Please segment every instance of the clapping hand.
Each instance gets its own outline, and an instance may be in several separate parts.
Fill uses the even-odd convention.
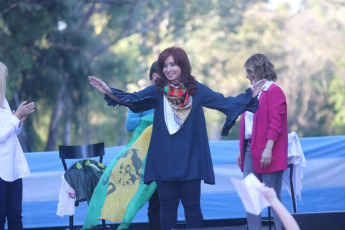
[[[111,94],[112,92],[108,85],[100,79],[97,78],[92,76],[88,76],[90,84],[100,92],[103,94]]]
[[[14,114],[21,122],[25,121],[28,115],[35,111],[35,103],[33,102],[26,104],[28,102],[24,101],[19,106],[15,112],[14,110]]]
[[[266,79],[261,79],[263,80],[260,80],[256,82],[253,83],[251,87],[252,89],[252,97],[255,98],[264,88],[265,82],[266,84]]]

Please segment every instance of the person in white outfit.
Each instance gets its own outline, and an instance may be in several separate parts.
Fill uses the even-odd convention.
[[[22,199],[23,189],[22,178],[30,175],[29,168],[23,152],[17,137],[21,130],[22,124],[31,113],[35,111],[35,106],[34,102],[28,103],[25,101],[20,104],[17,110],[11,111],[8,102],[5,97],[6,89],[6,80],[8,73],[7,67],[0,61],[0,230],[4,229],[6,220],[7,218],[8,230],[23,230],[22,217]]]

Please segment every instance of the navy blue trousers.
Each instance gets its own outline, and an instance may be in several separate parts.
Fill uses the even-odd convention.
[[[8,230],[23,230],[22,219],[22,202],[23,188],[22,179],[18,179],[12,182],[3,181],[0,177],[0,230],[4,230],[5,223],[7,217]]]
[[[148,216],[150,228],[152,230],[161,230],[160,221],[160,205],[158,193],[157,188],[149,200],[148,211]]]
[[[180,200],[181,200],[184,210],[187,228],[198,228],[202,227],[203,218],[200,205],[201,189],[201,180],[191,180],[187,181],[156,181],[160,203],[160,212],[161,230],[170,230],[177,227],[177,212]]]

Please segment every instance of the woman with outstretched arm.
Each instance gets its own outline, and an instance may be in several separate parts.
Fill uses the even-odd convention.
[[[207,134],[203,107],[217,110],[224,113],[227,117],[222,131],[222,135],[227,135],[230,129],[235,123],[237,117],[245,111],[255,112],[258,107],[258,101],[256,97],[263,87],[263,82],[257,82],[243,94],[233,97],[225,97],[221,94],[213,91],[205,85],[197,81],[191,73],[191,68],[187,54],[181,47],[169,47],[160,54],[158,60],[158,69],[160,78],[156,81],[156,85],[152,85],[138,92],[132,93],[127,93],[117,89],[110,89],[107,84],[95,77],[89,77],[90,84],[105,95],[105,100],[112,106],[120,105],[129,107],[134,113],[155,108],[152,134],[147,155],[144,182],[148,184],[156,180],[160,204],[161,224],[162,230],[170,230],[177,227],[177,211],[180,199],[184,207],[187,228],[201,228],[203,219],[200,205],[201,187],[201,180],[209,184],[215,184],[214,174]]]

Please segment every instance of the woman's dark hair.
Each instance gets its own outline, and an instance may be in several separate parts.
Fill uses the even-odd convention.
[[[246,71],[251,73],[255,77],[259,79],[259,80],[263,79],[275,81],[277,80],[277,76],[275,70],[274,71],[274,66],[264,54],[262,54],[258,53],[253,55],[245,62],[244,67]]]
[[[156,61],[152,63],[149,74],[150,80],[154,79],[153,78],[153,73],[158,73],[158,68],[157,61]]]
[[[164,62],[170,55],[172,56],[176,65],[180,67],[181,71],[181,75],[179,81],[184,83],[185,86],[188,90],[190,95],[194,95],[196,93],[197,87],[197,83],[194,76],[191,75],[191,68],[190,63],[188,57],[186,53],[182,48],[176,47],[173,46],[166,49],[159,55],[158,62],[158,73],[161,77],[156,80],[157,89],[160,94],[164,94],[164,86],[167,84],[168,80],[164,74],[163,72]]]

